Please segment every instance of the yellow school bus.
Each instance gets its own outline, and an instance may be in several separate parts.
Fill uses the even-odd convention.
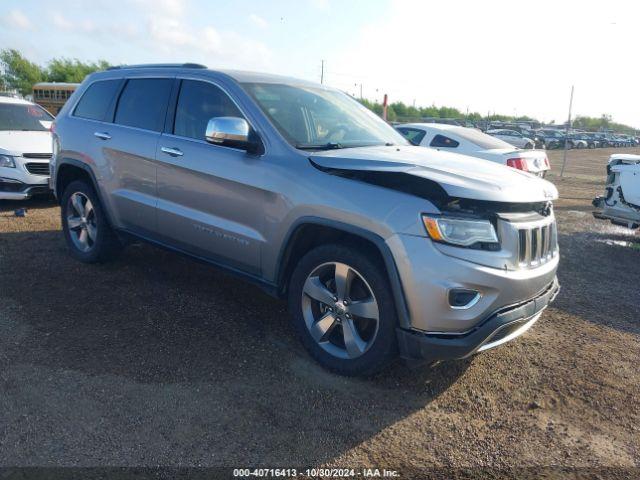
[[[78,83],[53,83],[41,82],[43,83],[38,83],[33,86],[33,101],[47,110],[55,116],[79,85]]]

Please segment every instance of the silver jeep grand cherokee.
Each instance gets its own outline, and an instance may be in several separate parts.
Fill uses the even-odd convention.
[[[463,358],[515,338],[531,326],[559,291],[556,275],[558,260],[557,233],[551,201],[558,197],[554,185],[517,170],[470,157],[412,146],[394,129],[342,92],[306,81],[254,73],[212,71],[195,64],[120,67],[89,76],[55,119],[51,185],[61,205],[64,235],[73,256],[86,263],[106,260],[132,236],[205,260],[256,283],[275,296],[287,298],[295,329],[310,354],[326,368],[347,375],[367,375],[377,372],[398,355],[413,362]]]

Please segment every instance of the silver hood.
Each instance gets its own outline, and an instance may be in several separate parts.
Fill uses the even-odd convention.
[[[390,172],[403,173],[433,181],[439,184],[449,196],[486,201],[521,203],[554,200],[558,198],[558,191],[552,183],[516,169],[473,157],[438,150],[412,146],[377,146],[373,147],[349,148],[317,152],[310,156],[311,161],[322,168],[340,170]]]

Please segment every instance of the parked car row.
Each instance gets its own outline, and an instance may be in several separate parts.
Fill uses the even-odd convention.
[[[499,129],[487,130],[487,134],[493,135],[521,148],[556,149],[566,147],[570,149],[577,148],[575,149],[618,147],[630,147],[640,145],[640,139],[629,135],[598,132],[588,132],[572,130],[567,134],[564,130],[552,128],[542,128],[534,130],[528,130],[523,128],[519,130]]]

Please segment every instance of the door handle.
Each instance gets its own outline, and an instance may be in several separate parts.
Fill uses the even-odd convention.
[[[102,140],[108,140],[112,138],[110,134],[106,132],[96,132],[95,131],[94,136]]]
[[[167,147],[161,147],[161,152],[165,153],[174,157],[183,156],[183,152],[180,149]]]

